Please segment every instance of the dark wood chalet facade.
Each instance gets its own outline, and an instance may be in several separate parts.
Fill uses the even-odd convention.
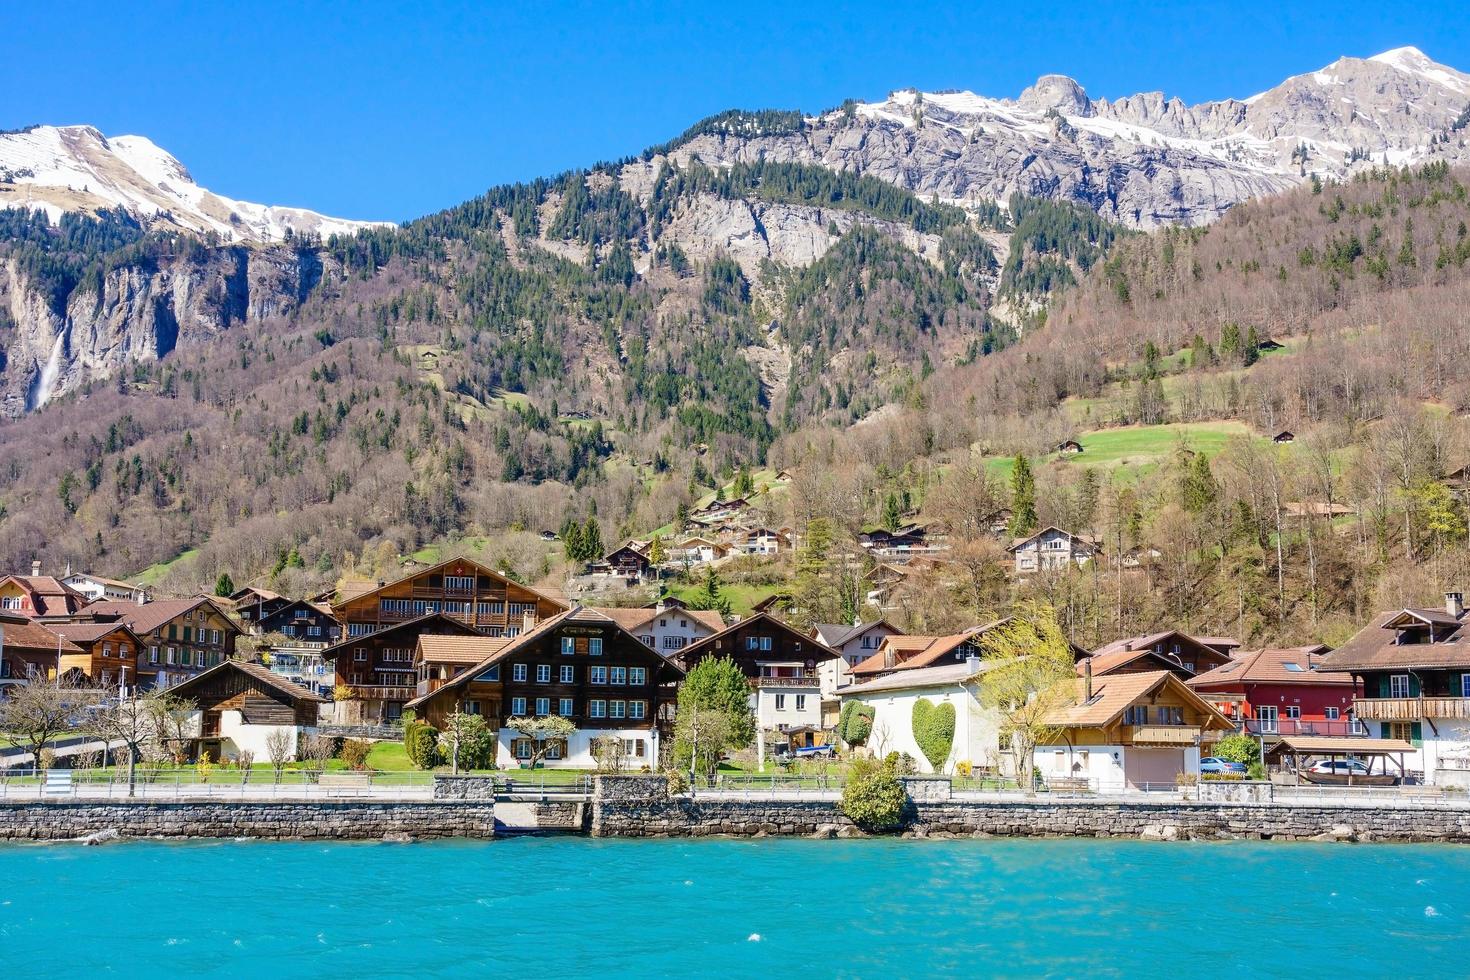
[[[443,614],[489,636],[514,636],[567,609],[566,603],[514,582],[490,568],[465,558],[455,558],[359,593],[343,597],[333,604],[332,613],[344,625],[346,638],[364,636],[387,627],[432,614]]]
[[[753,683],[765,679],[809,679],[812,687],[816,686],[819,665],[840,656],[819,640],[806,635],[769,613],[761,612],[742,620],[675,653],[674,659],[685,672],[705,657],[731,657]]]
[[[186,748],[190,758],[224,758],[223,747],[232,732],[221,725],[226,711],[239,712],[238,723],[233,731],[235,739],[243,739],[243,729],[268,730],[274,728],[300,729],[317,725],[319,708],[326,700],[274,674],[264,664],[231,660],[222,663],[176,686],[172,691],[176,696],[192,703],[200,715],[194,743]]]
[[[321,651],[323,660],[334,668],[334,686],[350,688],[348,717],[339,716],[337,721],[376,723],[396,721],[406,704],[417,695],[417,669],[414,652],[423,635],[470,636],[482,635],[459,619],[440,613],[434,613],[392,625],[365,635],[347,638]]]
[[[682,671],[603,613],[577,607],[542,623],[534,630],[506,643],[488,637],[483,644],[489,653],[483,660],[407,705],[437,728],[455,711],[482,715],[499,736],[499,762],[511,765],[531,757],[531,742],[504,727],[508,719],[519,716],[560,716],[571,720],[578,729],[568,743],[551,750],[547,762],[574,765],[593,764],[591,740],[607,733],[621,738],[629,765],[657,765],[657,721],[663,708],[672,703]]]
[[[328,646],[341,640],[343,635],[342,625],[329,610],[302,599],[289,601],[255,622],[255,628],[261,635],[276,633],[285,637],[294,644]]]

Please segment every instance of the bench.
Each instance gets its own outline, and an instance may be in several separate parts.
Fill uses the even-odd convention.
[[[1079,777],[1053,777],[1046,780],[1046,789],[1051,792],[1059,792],[1077,793],[1088,792],[1092,789],[1088,779]]]
[[[44,795],[72,795],[73,787],[72,772],[68,770],[54,770],[46,770],[43,791]]]
[[[367,795],[371,789],[371,774],[364,772],[323,772],[318,778],[318,785],[328,791],[325,795],[338,797]]]

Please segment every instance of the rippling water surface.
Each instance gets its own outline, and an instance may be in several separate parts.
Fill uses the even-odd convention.
[[[1470,976],[1470,847],[1144,843],[1093,841],[599,841],[565,838],[404,845],[234,842],[189,844],[135,843],[89,848],[66,845],[0,847],[0,977],[181,976],[280,977],[489,976],[552,978],[600,973],[625,976],[901,977],[920,976]]]

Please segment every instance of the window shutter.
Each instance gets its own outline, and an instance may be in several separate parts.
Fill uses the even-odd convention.
[[[1378,696],[1382,698],[1386,698],[1390,696],[1389,679],[1388,675],[1380,675],[1378,682]]]
[[[1413,722],[1411,726],[1411,736],[1410,740],[1413,745],[1417,747],[1422,747],[1422,727],[1420,722]]]

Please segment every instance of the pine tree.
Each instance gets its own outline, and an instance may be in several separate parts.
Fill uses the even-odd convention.
[[[1029,462],[1024,454],[1019,453],[1015,456],[1011,476],[1012,514],[1008,529],[1012,536],[1022,536],[1030,533],[1036,529],[1039,523],[1036,511],[1035,480]]]
[[[229,597],[235,590],[235,586],[231,577],[227,572],[221,572],[216,581],[213,594],[218,597]]]
[[[572,561],[584,561],[583,555],[584,551],[582,526],[574,521],[569,521],[564,527],[561,534],[563,542],[565,556]]]
[[[604,552],[601,529],[599,523],[595,517],[589,516],[583,527],[582,540],[583,560],[591,561],[602,556]]]
[[[1218,497],[1219,489],[1212,472],[1207,457],[1202,454],[1196,454],[1185,459],[1180,489],[1180,502],[1185,511],[1194,514],[1201,513],[1211,506]]]
[[[903,513],[899,499],[895,493],[890,492],[885,499],[882,516],[882,527],[891,532],[896,531],[902,524]]]

